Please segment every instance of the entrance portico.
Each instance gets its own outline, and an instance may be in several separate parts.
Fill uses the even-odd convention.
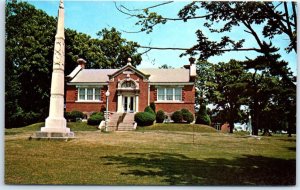
[[[139,102],[139,88],[138,81],[134,81],[134,80],[130,78],[126,78],[126,79],[119,81],[118,86],[118,90],[117,88],[118,93],[117,106],[117,112],[130,113],[138,112]]]

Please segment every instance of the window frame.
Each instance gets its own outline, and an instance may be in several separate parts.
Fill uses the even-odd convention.
[[[101,87],[90,87],[86,86],[82,87],[83,86],[78,86],[77,89],[77,101],[75,102],[102,102],[101,97]],[[84,90],[84,99],[82,99],[83,94],[80,94],[81,90]],[[88,94],[88,89],[92,89],[92,94]],[[88,99],[88,96],[92,96],[92,99]],[[99,94],[97,95],[96,94],[96,92],[98,89]],[[99,99],[96,99],[96,98],[98,95]]]
[[[156,101],[159,102],[182,102],[182,95],[183,87],[179,86],[158,86],[157,88],[156,86],[157,94]],[[176,89],[180,89],[181,94],[180,94],[180,99],[178,100],[176,100],[176,96],[179,96],[179,95],[176,95]],[[172,94],[168,93],[167,95],[168,89],[172,89]],[[168,100],[167,97],[171,98],[169,97],[172,96],[172,100]],[[164,92],[160,94],[159,91],[163,91]],[[163,99],[160,98],[163,96]],[[161,90],[162,89],[164,90]]]

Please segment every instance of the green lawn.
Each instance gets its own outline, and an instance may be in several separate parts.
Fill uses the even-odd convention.
[[[5,184],[90,184],[113,185],[294,185],[296,180],[296,137],[278,136],[256,138],[232,134],[223,134],[210,129],[205,126],[194,126],[195,134],[188,128],[187,132],[182,130],[183,125],[155,125],[148,128],[140,128],[136,131],[130,132],[124,132],[102,133],[94,127],[88,126],[84,123],[72,123],[68,125],[74,131],[77,138],[70,141],[27,140],[29,136],[44,125],[39,123],[25,128],[5,130]]]

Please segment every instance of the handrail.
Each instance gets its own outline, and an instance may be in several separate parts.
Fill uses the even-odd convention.
[[[126,114],[127,113],[124,113],[120,116],[119,117],[117,123],[117,129],[118,131],[119,124],[122,123]]]

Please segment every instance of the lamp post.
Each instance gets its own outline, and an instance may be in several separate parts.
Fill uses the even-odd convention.
[[[106,96],[106,108],[105,123],[105,131],[109,130],[108,129],[107,123],[108,117],[108,97],[110,96],[110,92],[107,90],[105,94]]]
[[[249,124],[248,129],[249,127],[250,137],[252,134],[252,128],[251,119],[251,115],[249,115]]]

